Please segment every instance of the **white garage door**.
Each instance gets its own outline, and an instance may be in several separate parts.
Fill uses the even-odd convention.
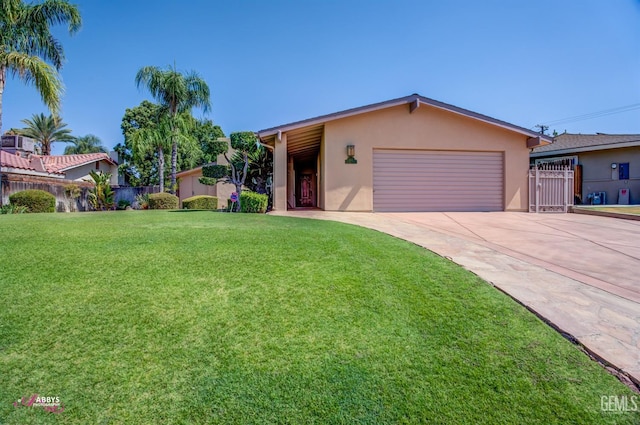
[[[504,184],[503,153],[497,152],[438,151],[415,150],[373,150],[373,205],[374,211],[387,212],[418,211],[502,211],[504,200],[503,190]]]

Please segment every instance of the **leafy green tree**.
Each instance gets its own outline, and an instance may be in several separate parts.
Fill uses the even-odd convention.
[[[95,135],[90,134],[85,136],[77,137],[70,141],[73,145],[65,147],[64,155],[84,154],[93,153],[108,153],[107,149],[103,146],[101,140]]]
[[[50,155],[53,142],[69,142],[75,139],[71,134],[71,130],[66,128],[67,124],[63,123],[59,117],[51,115],[47,116],[40,114],[34,114],[31,119],[25,119],[21,121],[28,127],[19,130],[20,134],[33,139],[38,143],[42,155]]]
[[[81,18],[78,8],[65,0],[45,0],[36,4],[30,4],[20,0],[1,0],[0,5],[0,129],[2,125],[2,100],[8,72],[17,77],[26,83],[35,85],[43,101],[54,114],[58,112],[63,87],[57,71],[61,68],[64,60],[64,53],[61,43],[51,34],[50,25],[67,24],[69,33],[74,34],[81,26]]]
[[[217,179],[234,184],[238,197],[236,211],[241,211],[241,202],[240,197],[242,193],[242,188],[246,181],[248,175],[249,161],[249,154],[256,149],[257,141],[257,136],[252,132],[247,131],[243,132],[230,133],[230,143],[231,147],[235,152],[234,156],[230,160],[227,152],[223,153],[229,165],[213,165],[203,167],[203,177],[208,178],[210,183]]]
[[[178,139],[176,119],[179,113],[190,112],[193,107],[200,107],[206,113],[210,107],[210,92],[207,84],[198,74],[192,71],[185,74],[179,72],[174,68],[161,69],[153,66],[148,66],[140,69],[136,75],[135,82],[138,87],[144,86],[160,104],[166,114],[170,117],[171,135],[171,181],[170,185],[172,193],[175,193],[178,156]]]
[[[124,137],[124,142],[113,147],[119,156],[119,170],[125,177],[125,181],[132,186],[150,185],[156,182],[157,170],[157,151],[148,152],[144,155],[133,155],[133,147],[131,141],[131,135],[140,128],[154,127],[161,110],[161,106],[145,100],[138,106],[126,109],[122,120],[121,127]],[[224,133],[220,127],[213,124],[211,120],[198,120],[183,113],[182,118],[189,121],[189,131],[190,138],[186,141],[183,137],[178,154],[177,172],[215,161],[218,155],[227,150],[227,142],[219,141],[218,138],[224,137]],[[169,161],[168,157],[165,164]]]
[[[160,186],[160,191],[164,192],[165,166],[165,152],[170,146],[169,141],[172,138],[178,143],[188,146],[192,146],[196,144],[191,137],[189,132],[191,128],[191,118],[188,112],[178,115],[174,118],[161,114],[157,117],[157,121],[153,124],[140,129],[133,133],[131,137],[134,157],[138,159],[152,151],[156,151],[157,167],[157,179]]]
[[[127,108],[121,122],[121,128],[124,138],[124,142],[115,146],[114,149],[119,154],[119,172],[124,176],[127,183],[133,186],[145,186],[152,185],[157,175],[157,171],[156,166],[158,162],[156,151],[152,151],[142,155],[134,155],[131,137],[137,130],[155,127],[160,110],[160,106],[146,100],[144,100],[138,106],[131,108]]]
[[[214,125],[212,121],[207,119],[197,120],[196,119],[192,134],[199,146],[202,153],[197,165],[208,164],[217,161],[218,156],[228,150],[228,142],[224,139],[225,135],[220,126]]]
[[[165,119],[164,122],[159,121],[151,125],[146,126],[134,132],[131,136],[131,141],[133,153],[133,157],[138,163],[141,158],[146,158],[151,154],[155,154],[157,177],[157,181],[160,187],[160,192],[164,192],[165,166],[165,151],[170,147],[168,143],[169,140],[170,128]]]

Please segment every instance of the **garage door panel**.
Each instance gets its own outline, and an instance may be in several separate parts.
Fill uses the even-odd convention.
[[[374,150],[373,172],[374,176],[374,211],[498,211],[503,209],[503,196],[504,176],[503,155],[499,152],[474,152],[411,150]]]

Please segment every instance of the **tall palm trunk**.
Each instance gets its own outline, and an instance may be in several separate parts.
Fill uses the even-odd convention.
[[[0,136],[2,133],[2,101],[4,90],[6,79],[6,66],[0,66]],[[2,167],[3,165],[0,159],[0,206],[3,205],[4,193],[4,186],[2,180],[3,179],[2,172]]]
[[[6,82],[6,72],[7,70],[5,66],[0,66],[0,134],[2,134],[2,102],[4,90]]]
[[[177,162],[178,146],[177,141],[175,135],[175,129],[172,132],[172,140],[171,163],[171,182],[170,193],[175,194],[177,187],[176,183],[177,183],[176,175],[177,171]]]
[[[47,140],[42,140],[41,145],[42,152],[41,152],[43,156],[49,156],[51,153],[51,143]]]
[[[175,194],[177,188],[176,186],[177,178],[176,180],[177,168],[177,158],[178,144],[176,136],[176,124],[177,108],[177,104],[173,103],[170,108],[170,120],[171,140],[172,144],[171,159],[170,193]]]
[[[164,193],[164,172],[165,164],[163,148],[160,145],[157,150],[158,150],[158,171],[159,179],[160,193]]]

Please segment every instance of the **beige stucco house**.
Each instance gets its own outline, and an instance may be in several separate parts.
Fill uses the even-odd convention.
[[[199,178],[203,177],[202,170],[202,166],[192,169],[183,171],[176,174],[179,184],[178,195],[181,203],[186,198],[198,195],[208,195],[218,197],[218,208],[226,208],[227,202],[235,188],[232,184],[221,182],[220,181],[215,185],[204,185],[199,182]]]
[[[579,201],[585,204],[640,204],[640,134],[576,134],[564,133],[555,137],[552,144],[535,148],[531,154],[531,161],[537,164],[544,163],[559,164],[573,166],[576,173],[576,188],[575,192]]]
[[[415,94],[401,98],[326,115],[258,131],[260,142],[274,151],[274,209],[301,208],[318,208],[330,211],[526,211],[528,207],[527,175],[530,148],[552,142],[551,137],[477,113]]]
[[[202,171],[203,165],[195,168],[183,171],[176,174],[178,181],[178,189],[177,194],[181,202],[187,198],[198,195],[203,195],[216,196],[218,199],[218,208],[227,208],[228,199],[235,190],[235,185],[220,181],[215,185],[205,185],[199,182],[199,178],[203,177]],[[217,156],[217,161],[213,164],[224,165],[229,164],[223,154]],[[233,155],[234,151],[229,145],[227,154],[230,158]]]

